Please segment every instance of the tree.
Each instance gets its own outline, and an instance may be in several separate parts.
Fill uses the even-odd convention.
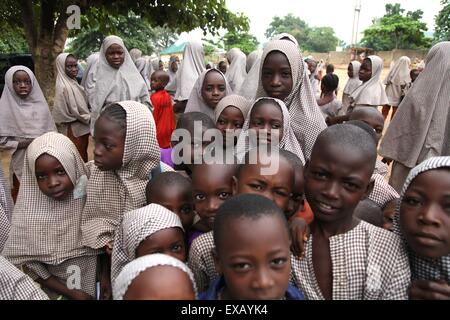
[[[238,48],[246,54],[248,54],[253,51],[257,49],[259,43],[258,42],[256,37],[246,31],[240,32],[236,32],[230,31],[224,35],[223,39],[225,46],[225,50],[229,50],[235,47]]]
[[[335,35],[334,30],[330,27],[314,27],[309,30],[308,34],[308,38],[304,47],[307,51],[312,52],[325,52],[334,51],[339,43],[339,39]]]
[[[434,36],[435,38],[435,42],[446,41],[450,41],[450,0],[442,0],[440,4],[444,7],[442,9],[436,17],[435,24],[435,32]]]
[[[382,18],[373,20],[373,25],[364,31],[364,36],[361,42],[361,45],[377,50],[408,49],[416,49],[429,47],[431,43],[431,39],[424,36],[427,29],[426,23],[422,22],[423,10],[409,11],[405,14],[399,3],[396,4],[386,4],[386,13]]]
[[[305,21],[304,21],[290,13],[282,18],[275,16],[266,31],[265,36],[269,39],[278,34],[283,33],[289,33],[294,36],[297,40],[300,46],[302,47],[304,43],[308,40],[308,36],[309,28]]]
[[[36,75],[46,97],[52,103],[55,79],[54,63],[57,55],[63,51],[69,32],[67,20],[74,17],[72,11],[67,12],[68,6],[77,5],[83,15],[87,13],[94,8],[99,8],[103,10],[101,17],[105,19],[100,21],[102,33],[106,33],[111,26],[103,24],[107,17],[122,14],[127,15],[130,10],[141,13],[141,19],[145,19],[152,26],[161,26],[176,27],[180,32],[189,31],[200,26],[205,32],[209,31],[216,34],[219,29],[237,30],[248,29],[248,19],[242,13],[234,14],[227,9],[224,0],[161,0],[157,1],[139,0],[64,0],[60,1],[52,0],[2,0],[0,4],[0,21],[8,22],[12,26],[24,28],[29,50],[33,57]]]

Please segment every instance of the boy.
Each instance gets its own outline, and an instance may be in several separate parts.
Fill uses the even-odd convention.
[[[310,226],[311,235],[306,244],[304,259],[293,258],[293,264],[295,284],[304,292],[307,299],[317,300],[328,299],[342,300],[355,299],[408,299],[407,289],[410,283],[410,272],[407,255],[400,238],[387,231],[359,220],[353,216],[355,209],[359,202],[369,194],[371,189],[370,182],[377,155],[375,142],[365,130],[353,125],[344,124],[330,127],[322,132],[315,143],[309,163],[305,167],[305,191],[307,199],[314,213],[314,220]]]
[[[216,268],[220,276],[211,284],[210,289],[198,297],[204,300],[278,300],[282,299],[295,300],[304,300],[303,296],[296,288],[289,284],[291,264],[290,251],[290,238],[287,223],[281,210],[271,201],[265,197],[259,195],[243,194],[226,201],[219,209],[214,227],[214,241],[215,247],[213,254]]]

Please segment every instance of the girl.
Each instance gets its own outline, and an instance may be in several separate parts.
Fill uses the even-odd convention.
[[[217,105],[216,109],[214,110],[216,127],[221,131],[224,139],[224,147],[230,147],[236,144],[236,139],[239,135],[241,129],[247,116],[250,106],[250,102],[242,96],[236,95],[230,95],[223,98]]]
[[[291,126],[303,154],[299,157],[302,159],[308,159],[315,141],[319,133],[327,127],[317,103],[309,81],[307,75],[302,56],[296,44],[290,41],[282,40],[272,40],[264,48],[260,73],[260,80],[256,97],[270,97],[279,99],[283,101],[289,111]]]
[[[133,261],[126,265],[118,277],[114,285],[113,292],[115,300],[195,300],[197,296],[197,290],[192,272],[186,265],[177,259],[164,254],[154,254],[141,257]]]
[[[157,204],[151,204],[145,207],[125,213],[122,221],[116,233],[112,255],[111,279],[113,283],[125,265],[135,259],[148,254],[160,253],[164,253],[178,259],[183,262],[186,262],[186,249],[184,237],[184,231],[180,219],[176,214]]]
[[[148,91],[152,90],[151,89],[150,78],[151,77],[150,70],[150,63],[148,58],[142,57],[138,57],[134,62],[136,66],[136,67],[144,80],[147,86]]]
[[[90,71],[95,69],[95,66],[98,61],[100,53],[101,52],[95,52],[88,56],[86,60],[86,67],[84,71],[82,79],[80,84],[86,91],[86,85],[88,77],[88,75],[93,76],[93,73]]]
[[[57,74],[54,103],[52,114],[59,132],[69,137],[76,146],[83,160],[87,163],[88,159],[87,151],[89,140],[89,132],[90,112],[87,99],[84,88],[76,81],[77,69],[77,60],[72,54],[66,53],[61,53],[56,60],[56,66]]]
[[[417,79],[405,98],[388,128],[381,143],[379,152],[381,156],[394,161],[389,182],[399,193],[409,172],[409,171],[418,164],[430,157],[449,155],[450,145],[450,136],[449,99],[447,92],[450,92],[450,42],[441,42],[433,47],[428,54],[426,68]]]
[[[410,299],[450,299],[450,230],[449,207],[450,179],[450,157],[434,157],[425,161],[413,169],[408,176],[403,187],[400,203],[397,207],[393,226],[394,232],[401,235],[407,246],[412,276],[412,285],[410,289]]]
[[[352,61],[348,66],[347,73],[349,78],[343,91],[342,104],[342,108],[340,112],[340,115],[345,115],[350,104],[350,96],[353,91],[362,84],[362,82],[359,78],[359,72],[361,64],[359,61]]]
[[[247,60],[246,56],[240,49],[236,48],[232,48],[227,54],[227,59],[229,63],[229,69],[227,70],[226,77],[228,81],[233,92],[238,92],[241,88],[243,82],[247,74],[246,69],[246,64]]]
[[[248,117],[244,124],[237,143],[237,151],[238,159],[242,159],[245,154],[250,149],[258,147],[252,143],[262,144],[263,143],[271,144],[273,146],[278,145],[280,149],[285,149],[292,152],[298,156],[304,165],[305,161],[303,153],[291,127],[291,120],[289,116],[289,112],[285,104],[281,100],[273,98],[264,97],[257,99],[248,112]],[[256,142],[252,137],[252,132],[256,134]],[[260,134],[267,133],[267,140]]]
[[[377,56],[373,55],[364,59],[359,71],[359,78],[363,83],[350,94],[350,104],[349,113],[356,107],[374,107],[383,106],[389,103],[384,88],[380,81],[380,78],[383,67],[383,60]]]
[[[388,75],[383,82],[386,86],[385,91],[388,98],[389,104],[383,106],[382,112],[385,119],[387,119],[391,105],[393,109],[391,117],[391,121],[397,109],[402,95],[402,86],[405,86],[409,83],[411,83],[410,71],[411,59],[403,55],[394,65],[391,69]]]
[[[242,84],[238,94],[244,97],[249,100],[254,100],[256,91],[258,86],[259,79],[259,75],[262,53],[262,51],[259,50],[251,52],[247,58],[247,62],[246,67],[247,74]]]
[[[68,138],[61,134],[50,132],[35,139],[30,145],[26,152],[22,182],[16,205],[14,209],[10,233],[2,254],[17,267],[24,267],[32,278],[41,284],[51,295],[58,294],[70,299],[93,299],[95,295],[97,251],[83,246],[80,233],[81,215],[86,199],[86,188],[89,172],[74,145]],[[71,283],[75,288],[69,287]]]
[[[173,98],[176,92],[177,86],[176,77],[179,65],[179,60],[178,56],[172,56],[170,58],[169,63],[168,72],[170,79],[165,89],[172,97]]]
[[[91,110],[91,129],[93,130],[96,121],[105,105],[119,101],[132,100],[140,102],[150,108],[151,104],[147,86],[132,60],[121,38],[114,36],[107,36],[103,42],[101,48],[98,62],[88,76],[86,86],[86,90]]]
[[[342,103],[338,100],[337,100],[335,92],[338,87],[339,83],[339,79],[337,75],[331,74],[327,74],[322,78],[321,85],[321,92],[322,90],[321,98],[317,102],[322,112],[325,119],[330,118],[336,117],[342,106]]]
[[[212,119],[214,119],[214,110],[221,99],[226,96],[232,93],[232,90],[225,77],[218,69],[208,69],[201,74],[197,80],[193,88],[187,104],[185,112],[201,112],[207,114]]]
[[[33,139],[47,132],[57,131],[47,103],[36,79],[32,71],[28,68],[24,66],[13,66],[5,73],[5,87],[2,95],[0,99],[0,149],[9,150],[12,154],[10,166],[10,181],[11,179],[13,188],[11,193],[15,202],[18,193],[21,179],[24,159],[27,147],[31,143]]]

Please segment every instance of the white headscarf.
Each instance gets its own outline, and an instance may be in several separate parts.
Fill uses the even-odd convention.
[[[398,86],[404,85],[411,82],[410,73],[410,68],[411,62],[410,58],[406,56],[402,56],[394,65],[385,79],[383,83],[386,85],[392,84]]]
[[[179,269],[187,274],[192,282],[193,290],[197,297],[197,287],[192,272],[186,264],[173,257],[163,254],[156,253],[137,258],[125,266],[113,285],[113,296],[114,300],[122,300],[133,280],[142,272],[150,268],[158,266],[171,266]]]
[[[100,50],[100,54],[98,62],[91,72],[93,72],[92,83],[88,80],[86,89],[91,110],[91,127],[92,129],[98,117],[105,104],[122,101],[131,100],[138,101],[150,107],[151,105],[148,90],[144,80],[137,69],[128,52],[121,38],[114,36],[109,36],[104,39]],[[116,69],[109,65],[106,59],[106,51],[113,44],[121,46],[125,53],[124,61],[120,68]]]
[[[244,120],[247,118],[248,112],[251,106],[251,102],[243,97],[238,95],[232,94],[225,97],[219,102],[214,111],[214,120],[216,124],[221,114],[228,106],[232,106],[237,108],[242,112]]]
[[[140,57],[135,60],[135,63],[136,67],[144,80],[147,86],[148,90],[152,89],[151,88],[150,79],[151,76],[150,73],[151,69],[149,59],[148,59],[144,57]]]
[[[247,58],[247,66],[248,72],[242,84],[238,94],[252,101],[255,99],[256,92],[258,88],[260,67],[262,54],[262,50],[256,50],[249,54]]]
[[[79,137],[89,133],[90,112],[88,105],[87,98],[84,89],[75,79],[71,79],[65,72],[65,62],[70,53],[61,53],[56,60],[56,67],[57,73],[55,93],[54,104],[52,114],[56,124],[66,124],[70,123],[75,137]],[[60,133],[67,134],[66,132],[62,132]]]
[[[29,68],[20,65],[9,68],[5,75],[5,86],[0,99],[0,137],[36,138],[44,133],[52,131],[57,131],[47,103],[38,82],[33,73]],[[23,71],[27,73],[30,78],[32,86],[30,94],[24,99],[20,98],[13,89],[13,75],[18,71]]]
[[[295,44],[297,46],[298,46],[298,42],[296,38],[292,35],[288,33],[283,33],[276,35],[271,39],[274,40],[289,40]]]
[[[198,78],[193,88],[190,96],[187,103],[185,111],[186,113],[191,112],[201,112],[208,115],[212,119],[214,119],[214,110],[207,105],[203,99],[202,94],[202,86],[207,74],[212,71],[218,72],[222,76],[224,80],[226,89],[225,94],[226,96],[232,94],[231,88],[226,78],[220,70],[214,68],[210,68],[212,69],[205,70]]]
[[[140,49],[134,48],[132,49],[131,49],[129,53],[130,53],[131,59],[132,57],[133,62],[136,62],[137,59],[141,58],[142,54],[142,51]]]
[[[227,54],[227,58],[230,64],[230,65],[226,73],[226,77],[234,93],[239,91],[246,76],[247,75],[246,68],[247,59],[245,54],[241,50],[237,48],[232,48]]]
[[[380,155],[394,160],[411,169],[428,158],[438,156],[450,156],[450,42],[446,41],[435,45],[429,52],[426,59],[426,66],[400,105],[383,138],[380,147]]]
[[[353,91],[350,96],[351,102],[351,107],[360,106],[371,106],[376,107],[389,104],[389,101],[386,95],[385,90],[383,86],[380,81],[380,77],[383,69],[383,61],[379,56],[372,55],[367,58],[371,60],[372,66],[372,77],[366,82],[362,84]]]
[[[254,50],[247,56],[246,63],[246,72],[248,73],[259,59],[261,58],[262,54],[262,50]]]
[[[186,46],[183,55],[183,59],[180,67],[177,73],[177,84],[176,93],[174,97],[175,100],[180,101],[188,100],[191,93],[194,85],[200,75],[205,70],[204,61],[204,54],[203,47],[201,42],[195,41],[190,41]]]
[[[358,87],[362,84],[362,82],[359,78],[359,72],[361,64],[359,61],[352,61],[351,63],[353,67],[353,77],[349,78],[343,91],[343,93],[349,95]]]
[[[86,90],[87,86],[87,83],[91,83],[90,86],[94,78],[94,73],[90,71],[96,69],[96,62],[97,64],[99,58],[100,52],[95,52],[88,56],[86,60],[86,65],[80,85]],[[90,80],[89,78],[90,75]]]
[[[171,68],[171,65],[178,60],[176,58],[175,56],[171,56],[169,61],[169,65],[168,72],[170,80],[168,84],[166,85],[165,90],[172,94],[173,92],[173,95],[176,91],[177,87],[177,81],[176,83],[177,77],[177,72],[173,72]]]

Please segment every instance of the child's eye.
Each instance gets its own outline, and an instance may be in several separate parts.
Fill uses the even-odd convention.
[[[359,189],[359,186],[353,183],[349,182],[345,182],[344,184],[346,188],[352,191]]]
[[[36,174],[36,179],[39,180],[44,180],[46,177],[46,175],[42,174]]]
[[[110,144],[106,144],[104,145],[107,150],[111,150],[115,147],[114,146]]]
[[[223,200],[228,198],[231,194],[227,192],[222,192],[220,193],[219,194],[219,198]]]
[[[322,172],[313,172],[313,176],[319,179],[325,179],[327,178],[327,174]]]
[[[272,129],[280,129],[281,127],[281,125],[277,123],[273,123],[275,124],[272,124]]]
[[[249,184],[249,186],[253,189],[258,191],[262,191],[263,190],[263,186],[256,184]]]
[[[220,86],[219,89],[220,91],[224,92],[226,90],[225,86]]]
[[[61,176],[67,175],[66,174],[66,173],[64,169],[61,169],[57,171],[57,174]]]
[[[410,196],[406,196],[403,198],[403,202],[411,206],[419,206],[421,203],[420,199],[415,198]]]
[[[235,128],[241,129],[243,125],[243,123],[237,122],[239,123],[235,123]]]
[[[218,121],[219,126],[220,125],[225,125],[226,123],[224,120],[220,119]]]
[[[285,192],[281,190],[276,190],[275,193],[280,196],[285,197],[289,197],[289,195]]]
[[[189,206],[185,207],[184,207],[181,209],[181,213],[186,214],[186,215],[192,213],[193,209]]]
[[[382,133],[382,129],[374,129],[374,130],[377,134],[381,134]]]
[[[182,245],[178,244],[177,244],[173,246],[171,250],[174,252],[178,252],[182,250]]]
[[[204,200],[206,198],[205,195],[201,194],[196,194],[194,197],[195,200],[200,201]]]
[[[288,71],[284,72],[283,71],[282,76],[285,78],[290,78],[291,76],[291,72],[286,72]]]
[[[271,263],[273,266],[282,266],[286,264],[287,260],[286,258],[279,258],[272,260]]]
[[[251,267],[251,265],[247,263],[237,263],[232,266],[233,268],[234,269],[238,271],[246,271],[250,269]]]

